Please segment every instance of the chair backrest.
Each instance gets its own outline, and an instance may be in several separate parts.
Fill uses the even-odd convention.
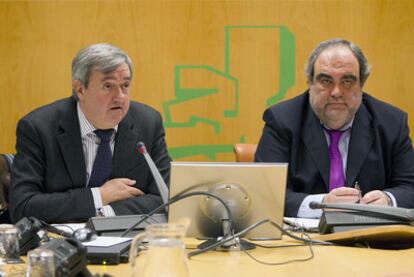
[[[238,143],[233,145],[233,151],[235,155],[236,161],[237,162],[254,162],[255,153],[257,148],[257,144]]]
[[[14,157],[14,155],[8,154],[0,154],[0,221],[2,222],[6,221],[7,223],[9,220],[8,215],[6,211],[8,206],[8,192],[10,184],[10,171]]]

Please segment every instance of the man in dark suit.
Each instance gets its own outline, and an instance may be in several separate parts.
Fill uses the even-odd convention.
[[[132,74],[132,64],[128,55],[117,47],[103,43],[89,46],[81,50],[72,62],[73,95],[40,108],[28,114],[19,121],[17,128],[16,154],[12,170],[12,183],[9,195],[10,214],[14,223],[23,217],[32,216],[52,223],[85,221],[89,218],[97,215],[106,216],[147,213],[160,205],[161,200],[156,184],[144,159],[136,149],[137,142],[143,141],[167,184],[169,179],[170,161],[165,142],[165,135],[161,115],[149,106],[129,100]]]
[[[265,124],[255,157],[258,162],[288,162],[289,166],[285,210],[285,216],[318,218],[321,214],[321,210],[311,210],[308,204],[312,201],[328,203],[357,203],[414,208],[414,154],[407,124],[407,114],[397,108],[375,99],[361,90],[370,73],[369,66],[361,50],[354,43],[341,39],[334,39],[321,43],[310,55],[307,67],[308,91],[294,98],[273,106],[266,110],[263,117]]]

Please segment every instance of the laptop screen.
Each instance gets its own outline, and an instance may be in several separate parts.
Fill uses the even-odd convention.
[[[203,191],[212,193],[223,199],[230,208],[236,233],[257,222],[264,219],[270,219],[282,226],[284,209],[284,203],[288,163],[217,163],[195,162],[171,162],[170,198],[180,194],[197,191]],[[220,202],[207,196],[193,196],[173,203],[169,208],[168,218],[169,222],[175,222],[184,217],[191,218],[191,223],[187,232],[187,236],[201,238],[222,236],[223,232],[223,227],[220,219],[226,211]],[[269,224],[263,224],[247,233],[246,237],[253,239],[281,239],[281,232]]]

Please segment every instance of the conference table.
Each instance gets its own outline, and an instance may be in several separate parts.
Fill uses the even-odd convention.
[[[242,277],[247,276],[333,276],[337,277],[344,276],[390,276],[414,276],[414,248],[398,250],[388,250],[363,247],[313,245],[312,250],[314,254],[313,258],[305,261],[292,261],[296,260],[303,260],[309,258],[311,254],[309,247],[284,235],[281,240],[256,242],[268,246],[279,246],[279,248],[262,248],[258,247],[247,252],[259,260],[268,263],[281,263],[277,265],[264,265],[252,259],[244,251],[210,251],[188,259],[189,276],[195,277],[202,276],[211,276],[215,277],[226,276]],[[109,274],[113,276],[134,276],[130,264],[124,264],[115,265],[88,265],[88,269],[93,274]],[[6,265],[6,271],[10,274],[6,276],[24,276],[25,264],[18,265]],[[192,251],[201,241],[187,237],[184,242],[188,251]],[[142,269],[146,261],[146,254],[144,250],[136,259],[138,269]],[[159,261],[160,268],[164,265],[162,257]],[[316,233],[313,238],[321,238]],[[286,247],[290,245],[296,245],[293,247]],[[137,277],[143,275],[136,273]]]
[[[188,260],[189,275],[194,277],[203,276],[211,276],[215,277],[226,276],[242,277],[247,276],[333,276],[337,277],[342,276],[414,276],[414,248],[399,250],[389,250],[343,246],[330,246],[312,245],[314,257],[310,260],[277,265],[264,265],[255,261],[242,251],[232,251],[228,252],[218,251],[210,251],[193,257]],[[308,246],[298,246],[299,247],[263,248],[257,248],[247,251],[256,258],[267,263],[281,263],[291,261],[295,259],[305,259],[310,257],[310,251]],[[108,273],[114,276],[132,276],[132,270],[129,264],[121,264],[116,266],[102,265],[92,265],[88,267],[91,272],[101,274]],[[276,246],[299,245],[304,244],[283,236],[282,240],[276,241],[260,242],[263,244]],[[193,239],[186,239],[185,243],[190,252],[200,241]],[[137,257],[137,268],[142,268],[145,263],[145,252]],[[164,266],[161,258],[158,266]],[[143,276],[138,274],[135,276]]]

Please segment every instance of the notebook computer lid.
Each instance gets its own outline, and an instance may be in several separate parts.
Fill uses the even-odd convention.
[[[220,197],[230,206],[235,226],[235,233],[263,219],[269,219],[281,225],[282,227],[284,208],[285,193],[288,163],[217,163],[195,162],[171,162],[170,198],[182,193],[197,191],[205,191],[210,192]],[[204,196],[194,196],[178,201],[170,206],[168,216],[169,222],[175,222],[184,217],[188,217],[192,221],[187,232],[187,237],[201,237],[201,238],[218,236],[222,234],[222,223],[219,218],[225,211],[219,201],[214,202],[211,198]],[[252,239],[281,239],[281,232],[269,224],[264,224],[248,232],[246,236]]]

